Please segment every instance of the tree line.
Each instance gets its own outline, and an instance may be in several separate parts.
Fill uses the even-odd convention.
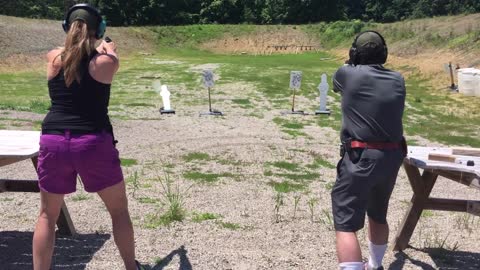
[[[72,5],[78,2],[88,2],[100,8],[106,18],[109,25],[118,26],[143,25],[172,25],[217,23],[226,24],[303,24],[330,21],[358,19],[363,21],[390,22],[407,19],[480,12],[480,0],[358,0],[354,1],[344,0],[88,0],[81,1],[69,0],[0,0],[0,14],[20,17],[43,18],[59,20],[63,19],[66,10]]]

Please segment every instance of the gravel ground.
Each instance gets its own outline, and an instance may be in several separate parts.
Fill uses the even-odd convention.
[[[318,170],[320,177],[309,184],[309,192],[302,195],[297,214],[293,220],[293,194],[287,194],[280,210],[281,222],[274,222],[275,192],[267,183],[276,177],[264,175],[265,163],[288,160],[301,164],[310,164],[313,156],[320,156],[335,165],[337,158],[337,131],[316,126],[307,126],[304,131],[310,136],[293,138],[281,131],[270,119],[279,115],[277,111],[265,112],[264,119],[242,116],[239,108],[230,108],[227,115],[221,118],[201,117],[193,115],[163,116],[154,121],[114,120],[121,156],[137,160],[138,164],[124,169],[126,178],[138,172],[140,185],[133,198],[133,187],[129,183],[130,208],[135,227],[138,259],[154,269],[336,269],[336,261],[333,230],[325,212],[331,208],[327,184],[335,180],[335,170],[324,168]],[[412,239],[411,248],[402,253],[387,252],[385,262],[389,269],[480,269],[479,219],[453,213],[429,212],[422,219]],[[95,195],[86,195],[86,199],[80,200],[78,194],[66,198],[72,218],[80,235],[71,239],[58,239],[54,269],[121,269],[122,265],[111,235],[110,220],[107,212]],[[3,217],[0,221],[0,269],[31,269],[31,237],[39,202],[38,194],[22,194],[5,193],[0,195],[0,201]],[[161,199],[161,185],[155,179],[166,167],[185,198],[185,208],[189,212],[221,214],[221,219],[197,223],[192,221],[190,215],[183,222],[151,229],[146,227],[148,214],[163,213],[166,208],[161,203],[153,204],[141,203],[141,198]],[[390,238],[392,242],[412,193],[405,175],[402,169],[390,205],[389,220],[392,230]],[[434,196],[478,199],[478,191],[469,189],[446,179],[440,179],[433,192]],[[31,162],[25,161],[0,169],[3,178],[30,179],[35,177]],[[211,185],[182,179],[183,172],[192,171],[230,173],[239,177],[224,177]],[[182,157],[192,152],[208,153],[212,160],[187,163]],[[312,198],[318,198],[312,223],[307,201]],[[358,235],[366,248],[366,233],[362,230]],[[225,228],[224,223],[233,223],[237,229]],[[428,249],[442,247],[442,240],[446,240],[443,250]],[[9,117],[16,117],[16,112],[10,112]],[[194,112],[203,108],[189,108]],[[29,118],[38,118],[37,114]]]

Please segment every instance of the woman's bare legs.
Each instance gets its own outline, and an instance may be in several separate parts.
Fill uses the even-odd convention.
[[[55,241],[55,226],[62,206],[64,201],[64,195],[49,193],[42,191],[40,192],[41,200],[40,213],[37,221],[33,238],[33,262],[34,270],[50,270],[53,253]]]
[[[134,234],[133,228],[128,209],[128,203],[126,193],[125,183],[122,180],[122,182],[98,192],[99,195],[105,204],[111,216],[113,229],[114,239],[127,270],[136,270],[135,257]]]

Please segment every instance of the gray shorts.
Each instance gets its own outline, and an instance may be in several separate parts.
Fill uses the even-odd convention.
[[[389,200],[396,182],[397,175],[404,158],[403,150],[353,149],[350,153],[346,153],[339,162],[337,166],[337,179],[331,194],[334,223],[336,231],[351,232],[356,232],[364,227],[365,217],[365,213],[376,222],[382,224],[387,224],[386,220]]]

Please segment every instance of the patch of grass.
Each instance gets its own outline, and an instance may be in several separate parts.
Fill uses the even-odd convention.
[[[302,129],[304,128],[304,124],[295,120],[291,121],[277,117],[273,119],[273,122],[282,127],[289,129]]]
[[[162,258],[158,257],[154,259],[154,264],[157,265],[163,263],[163,262],[165,258]]]
[[[90,196],[86,195],[88,194],[78,193],[80,194],[75,194],[77,195],[72,196],[72,200],[76,202],[88,200],[90,199]]]
[[[305,133],[301,131],[295,130],[282,129],[282,133],[283,132],[287,134],[290,135],[295,138],[300,137],[307,137],[309,136]]]
[[[320,174],[316,173],[308,172],[307,173],[301,174],[277,174],[275,175],[281,177],[296,181],[311,181],[320,178]]]
[[[215,182],[219,180],[219,178],[225,177],[229,177],[232,178],[236,176],[230,173],[223,173],[219,174],[215,173],[203,173],[195,171],[191,171],[183,174],[186,180],[187,179],[191,180],[196,181],[211,183]]]
[[[156,229],[160,227],[169,225],[173,222],[175,221],[172,216],[171,216],[167,214],[160,215],[156,214],[147,214],[145,220],[145,222],[144,227],[148,229]],[[180,220],[177,220],[182,222],[183,218],[178,218]]]
[[[232,99],[232,103],[239,105],[251,105],[251,103],[249,99]]]
[[[326,190],[331,191],[335,185],[335,182],[327,182],[325,185]]]
[[[266,177],[271,176],[272,176],[275,174],[271,171],[267,170],[268,171],[264,171],[264,176],[268,176]]]
[[[433,217],[435,215],[433,211],[429,210],[423,210],[421,214],[421,217],[424,218]]]
[[[242,226],[240,224],[227,222],[219,221],[218,223],[221,227],[232,230],[237,230],[242,228]]]
[[[207,161],[211,159],[209,155],[210,154],[198,152],[194,152],[183,156],[183,160],[187,162],[198,161]]]
[[[296,122],[289,122],[291,123],[286,123],[281,126],[288,129],[302,129],[304,128],[304,124]]]
[[[155,105],[154,104],[142,103],[128,103],[124,104],[125,106],[130,107],[155,107]]]
[[[142,184],[141,187],[146,189],[151,188],[152,188],[152,184],[148,183],[144,183],[146,184]]]
[[[123,158],[119,159],[121,160],[121,166],[128,167],[133,166],[138,164],[136,159],[132,159]]]
[[[142,198],[137,198],[137,201],[143,204],[155,204],[159,202],[159,200],[154,198],[144,197],[140,197]]]
[[[221,215],[216,214],[206,212],[208,213],[193,213],[192,221],[198,223],[203,222],[201,221],[211,220],[215,220],[221,218]]]
[[[259,112],[252,112],[248,114],[245,116],[254,117],[259,119],[263,119],[264,117],[263,113]]]
[[[299,164],[283,161],[279,161],[277,162],[269,163],[274,167],[282,169],[289,171],[298,171],[300,168]]]
[[[167,164],[162,165],[166,168],[172,169],[175,168],[175,164],[171,163],[167,163]]]
[[[268,185],[272,186],[276,192],[283,193],[287,193],[292,192],[305,190],[308,187],[304,184],[302,184],[292,183],[288,181],[278,182],[272,181],[268,183]]]
[[[46,113],[49,109],[52,103],[48,102],[36,100],[32,100],[34,101],[30,101],[28,108],[29,108],[29,111],[37,113],[42,114]]]
[[[307,168],[314,169],[318,169],[322,167],[330,169],[335,169],[336,167],[336,166],[321,157],[315,157],[313,163],[306,166]]]
[[[50,107],[50,102],[37,100],[32,100],[25,104],[24,103],[8,102],[4,102],[0,103],[0,110],[5,110],[24,111],[37,113],[39,114],[43,114],[47,113]]]

